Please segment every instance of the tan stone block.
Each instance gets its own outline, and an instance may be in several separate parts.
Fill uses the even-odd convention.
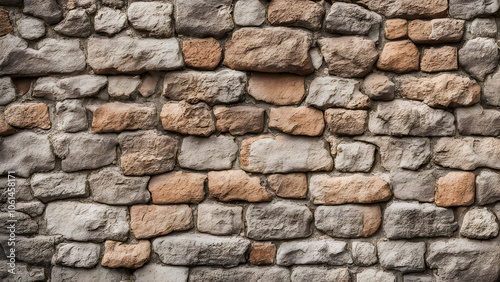
[[[191,208],[187,205],[135,205],[130,208],[131,226],[135,237],[139,239],[157,237],[157,236],[166,235],[174,231],[179,231],[188,230],[194,227],[192,212]]]
[[[214,114],[217,120],[216,125],[217,129],[221,132],[230,132],[231,135],[243,135],[249,133],[259,133],[263,131],[264,127],[264,122],[265,110],[259,107],[245,106],[237,106],[235,107],[221,107],[214,109]]]
[[[143,80],[140,87],[139,88],[139,93],[144,97],[148,97],[154,94],[156,90],[158,82],[160,78],[160,77],[159,73],[151,73],[147,75],[146,76]]]
[[[306,0],[274,0],[269,4],[268,13],[268,20],[272,25],[291,26],[304,27],[313,30],[320,30],[322,21],[325,12],[322,6],[312,1]]]
[[[15,132],[15,128],[14,128],[7,123],[7,121],[6,121],[3,113],[0,113],[0,136],[7,136],[12,134]]]
[[[212,113],[209,107],[204,103],[190,104],[184,101],[176,103],[171,102],[164,105],[161,112],[160,116],[163,127],[165,130],[177,132],[184,134],[208,136],[215,131],[215,125]]]
[[[432,33],[432,25],[430,21],[418,20],[414,20],[409,23],[408,28],[408,35],[413,42],[420,43],[428,42],[430,34]]]
[[[252,74],[249,80],[248,91],[251,96],[258,100],[259,100],[276,105],[287,105],[298,104],[302,99],[305,93],[305,89],[304,85],[305,77],[289,74],[277,74],[253,73]]]
[[[326,122],[330,131],[335,134],[340,135],[360,135],[364,133],[366,127],[367,111],[361,110],[330,109],[327,109],[324,114]]]
[[[225,202],[237,200],[241,200],[251,202],[271,201],[272,197],[270,193],[266,191],[264,187],[260,183],[260,179],[257,177],[251,177],[241,170],[229,170],[227,171],[212,171],[208,173],[208,184],[210,197]]]
[[[405,73],[419,70],[420,53],[417,48],[412,42],[408,40],[403,41],[391,42],[386,43],[380,55],[379,59],[377,63],[377,68],[381,70],[390,71],[398,73]]]
[[[307,192],[307,181],[306,174],[302,173],[292,173],[290,174],[275,174],[268,176],[268,182],[272,190],[277,196],[285,198],[294,198],[298,199],[302,198],[306,198]]]
[[[33,128],[37,127],[43,129],[51,129],[51,123],[49,117],[48,106],[43,103],[27,103],[25,104],[20,104],[12,105],[6,108],[4,112],[5,120],[12,126],[22,128]]]
[[[136,244],[131,244],[110,240],[105,241],[105,249],[101,265],[112,268],[119,268],[121,267],[126,268],[135,269],[139,268],[149,261],[150,257],[151,249],[151,243],[147,240],[141,240]]]
[[[421,70],[425,72],[430,72],[449,71],[458,69],[458,61],[457,48],[450,46],[442,46],[444,47],[424,49],[423,56],[421,62]]]
[[[202,39],[196,39],[183,41],[182,46],[182,51],[184,56],[184,60],[187,66],[193,68],[203,70],[211,70],[215,69],[218,65],[221,59],[222,55],[222,49],[219,43],[216,39],[212,38],[204,38]]]
[[[273,264],[275,255],[276,253],[276,246],[272,243],[265,243],[257,242],[252,245],[252,248],[250,252],[249,262],[254,265],[268,265]]]
[[[119,132],[126,130],[148,129],[154,126],[156,121],[156,108],[152,107],[144,106],[140,104],[129,104],[119,102],[109,103],[101,106],[94,111],[92,125],[93,132],[105,133],[106,132]]]
[[[386,21],[385,32],[385,37],[390,40],[403,39],[407,38],[408,34],[408,25],[407,20],[403,19],[389,19]]]
[[[14,84],[19,94],[26,94],[29,90],[31,86],[31,82],[33,81],[33,78],[15,78],[11,80]]]
[[[421,44],[451,43],[460,42],[464,32],[465,21],[456,19],[446,18],[439,19],[434,19],[430,21],[418,20],[412,21],[408,26],[408,34],[411,40],[416,43]]]
[[[4,10],[5,9],[0,9],[0,36],[3,36],[8,34],[13,31],[12,25],[10,23],[9,15],[8,11]]]
[[[456,172],[450,172],[443,177],[439,178],[436,183],[435,198],[435,202],[437,206],[445,207],[464,206],[472,205],[474,203],[475,195],[475,177],[474,173],[470,172],[454,171]]]
[[[325,126],[322,111],[309,107],[282,107],[278,108],[271,108],[269,116],[269,128],[277,129],[292,135],[297,135],[318,136],[322,134]]]
[[[151,193],[153,203],[158,204],[190,203],[200,203],[205,197],[204,184],[207,179],[206,175],[195,173],[186,173],[181,171],[177,171],[155,176],[151,178],[148,188]]]

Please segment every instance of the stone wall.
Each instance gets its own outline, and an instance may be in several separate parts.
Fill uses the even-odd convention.
[[[498,0],[347,0],[340,2],[297,0],[167,0],[161,1],[91,0],[0,0],[0,180],[1,184],[0,281],[342,281],[365,282],[500,281],[500,245],[498,220],[500,211],[500,80],[497,22]],[[15,275],[9,273],[12,252],[15,256]],[[15,218],[15,233],[9,228]],[[11,217],[14,201],[16,213]]]

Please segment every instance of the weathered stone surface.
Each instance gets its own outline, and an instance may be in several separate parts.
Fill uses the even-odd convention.
[[[115,205],[126,205],[147,203],[150,199],[150,195],[146,187],[150,177],[127,177],[123,175],[120,168],[116,167],[108,167],[96,172],[91,173],[88,180],[93,201],[106,204]]]
[[[98,264],[100,255],[100,245],[91,243],[63,243],[58,245],[54,260],[57,265],[61,265],[65,266],[83,268],[92,268]]]
[[[218,137],[214,135],[208,138],[198,137],[191,136],[184,138],[178,159],[178,161],[181,167],[196,170],[218,170],[231,169],[233,163],[236,158],[238,147],[233,137],[224,136],[222,135]]]
[[[381,223],[381,211],[379,205],[343,205],[339,206],[320,206],[316,208],[314,216],[315,220],[315,226],[321,231],[332,237],[349,238],[368,237],[377,231]]]
[[[467,35],[469,38],[484,37],[489,37],[496,38],[497,32],[498,31],[495,19],[493,18],[476,18],[468,25],[467,26]]]
[[[281,130],[285,133],[293,135],[320,136],[323,132],[325,126],[322,111],[309,107],[281,107],[277,108],[271,108],[269,115],[269,128]]]
[[[158,83],[160,79],[160,74],[157,72],[153,72],[147,74],[142,81],[141,85],[138,91],[144,97],[149,97],[156,93]]]
[[[247,237],[257,240],[290,239],[308,237],[311,233],[310,225],[313,219],[312,212],[305,205],[297,205],[281,202],[277,202],[270,204],[253,204],[249,206],[246,212]]]
[[[232,135],[244,135],[248,133],[258,133],[262,132],[264,128],[265,110],[262,108],[250,106],[238,106],[234,107],[219,107],[214,109],[214,115],[217,120],[216,125],[218,131],[223,132],[228,132]]]
[[[11,232],[12,224],[9,220],[16,219],[15,226],[15,230],[12,230],[17,234],[21,234],[26,235],[38,233],[37,232],[39,228],[38,223],[34,220],[28,215],[24,213],[20,212],[15,213],[13,218],[11,213],[3,212],[0,215],[1,222],[0,227],[1,228],[0,233],[9,234],[10,236]],[[7,237],[3,238],[1,243],[7,244]],[[7,255],[10,252],[6,252]]]
[[[325,20],[325,29],[331,33],[363,35],[367,36],[374,41],[378,41],[379,37],[379,30],[382,18],[379,14],[365,9],[358,5],[339,2],[334,2],[331,7],[331,9]]]
[[[125,0],[102,0],[102,4],[108,6],[119,8],[123,7],[125,3],[124,4]]]
[[[29,237],[16,236],[15,245],[16,263],[18,260],[26,262],[30,264],[41,265],[50,265],[52,257],[54,253],[55,245],[59,239],[57,236],[45,236],[39,235],[38,236],[27,238]],[[10,252],[7,250],[14,246],[7,246],[7,236],[2,239],[2,246],[6,255]]]
[[[119,10],[114,9],[106,7],[102,7],[97,13],[94,19],[94,28],[96,32],[103,33],[110,36],[119,32],[126,27],[128,23],[127,20],[127,15]]]
[[[323,56],[321,53],[319,48],[318,47],[314,47],[309,50],[309,52],[314,68],[317,70],[322,66],[323,62]]]
[[[15,128],[14,128],[8,124],[3,113],[0,113],[0,136],[6,136],[11,135],[16,132]]]
[[[32,201],[36,199],[32,196],[32,191],[31,189],[29,180],[24,178],[16,177],[16,200],[19,201]],[[3,203],[7,203],[8,201],[9,194],[9,190],[5,188],[6,187],[8,187],[8,178],[9,177],[5,176],[4,177],[0,177],[0,183],[1,187],[4,187],[4,189],[0,189],[0,202]]]
[[[304,282],[311,281],[326,282],[330,281],[343,282],[347,282],[351,281],[351,277],[347,268],[328,269],[323,267],[310,267],[300,266],[293,269],[291,279],[292,282]]]
[[[479,85],[467,77],[447,73],[429,78],[420,78],[410,77],[403,79],[402,84],[399,90],[402,96],[411,99],[419,100],[432,107],[444,108],[460,106],[468,106],[479,102],[481,90]]]
[[[212,113],[209,108],[205,103],[191,104],[185,101],[175,103],[169,102],[163,106],[160,116],[162,123],[164,129],[170,131],[193,135],[208,136],[215,131],[215,125]]]
[[[484,82],[483,87],[483,97],[485,101],[488,105],[495,106],[500,106],[500,95],[498,95],[498,90],[500,86],[500,72],[498,68],[493,74],[487,76]]]
[[[128,216],[127,207],[114,207],[101,204],[89,203],[83,203],[68,201],[58,201],[47,204],[45,214],[45,218],[48,234],[57,235],[61,235],[67,239],[78,241],[92,241],[101,242],[107,239],[118,240],[126,240],[129,230]]]
[[[85,282],[103,281],[118,282],[123,281],[128,275],[124,269],[111,269],[99,266],[95,268],[91,269],[77,269],[68,267],[54,266],[51,272],[51,281],[56,282],[74,281]]]
[[[167,266],[150,262],[144,266],[136,270],[133,275],[135,279],[134,281],[139,282],[162,281],[168,282],[187,281],[189,273],[189,269],[184,267],[179,267]]]
[[[108,93],[111,98],[124,100],[132,98],[138,91],[141,81],[139,76],[125,76],[121,75],[119,76],[110,76],[108,80],[109,80],[108,85]]]
[[[424,49],[423,56],[421,62],[421,70],[425,72],[429,72],[450,71],[458,69],[458,55],[456,47],[448,46],[442,46],[444,47]]]
[[[305,105],[311,105],[323,109],[333,107],[341,107],[351,109],[361,109],[368,108],[370,104],[368,96],[362,94],[359,89],[360,84],[358,80],[333,77],[316,77],[311,83],[309,89],[309,93],[305,101]]]
[[[290,281],[290,272],[288,269],[280,267],[259,267],[259,268],[244,266],[233,268],[214,268],[202,267],[192,268],[190,272],[189,279],[190,282],[202,281],[205,280],[217,282],[232,281]]]
[[[389,186],[389,184],[377,176],[368,177],[361,175],[356,175],[341,177],[332,177],[322,174],[321,174],[311,176],[309,185],[311,196],[314,204],[318,204],[335,205],[349,203],[375,203],[389,200],[392,195]]]
[[[166,74],[163,84],[163,95],[174,100],[185,100],[190,103],[195,103],[202,101],[212,104],[229,103],[233,103],[239,101],[245,93],[246,75],[242,72],[225,69],[214,72],[186,71],[178,72],[171,72]]]
[[[76,76],[59,79],[51,77],[43,77],[38,79],[33,90],[33,97],[41,97],[49,99],[61,100],[77,98],[82,98],[96,96],[99,92],[102,89],[106,86],[108,81],[106,76],[86,75],[80,75]]]
[[[252,248],[249,257],[249,262],[254,265],[268,265],[273,264],[276,252],[276,246],[272,243],[264,243],[256,242],[252,244]]]
[[[408,26],[408,34],[411,40],[416,43],[421,44],[451,43],[460,42],[464,33],[464,27],[466,21],[448,18],[444,18],[440,19],[434,19],[430,21],[416,20],[412,21]]]
[[[0,80],[0,90],[2,94],[0,97],[0,105],[4,105],[8,104],[16,99],[16,89],[15,91],[14,85],[11,78],[9,77],[1,77]]]
[[[142,175],[159,174],[173,170],[178,149],[178,141],[170,136],[162,135],[158,135],[152,131],[143,131],[145,132],[129,133],[122,133],[118,138],[122,152],[121,161],[121,166],[125,175]]]
[[[420,202],[433,202],[434,198],[436,177],[434,170],[424,170],[416,172],[404,170],[395,170],[391,172],[391,178],[392,190],[396,198],[403,200],[416,200]]]
[[[52,144],[54,147],[54,151],[57,156],[62,159],[62,170],[66,172],[72,172],[87,169],[94,169],[105,166],[112,163],[116,158],[116,152],[115,148],[117,144],[115,136],[109,135],[98,135],[86,133],[82,133],[80,134],[62,134],[52,136]]]
[[[21,38],[29,40],[35,40],[40,38],[44,36],[46,31],[45,28],[45,22],[39,19],[30,17],[25,17],[17,21],[17,29]]]
[[[149,260],[151,249],[151,243],[147,240],[139,240],[137,244],[131,244],[110,240],[105,241],[105,249],[101,264],[102,265],[111,268],[118,268],[122,267],[132,269],[140,268],[142,266]]]
[[[370,116],[368,124],[368,129],[375,134],[381,134],[401,136],[401,135],[420,136],[450,136],[455,133],[454,118],[453,114],[439,109],[434,109],[420,102],[404,100],[394,100],[396,101],[378,103],[374,111],[370,111]]]
[[[471,172],[465,172],[453,171],[455,172],[450,172],[443,177],[439,178],[436,183],[435,198],[435,202],[437,206],[447,207],[458,206],[466,206],[474,204],[475,188],[475,175]]]
[[[466,137],[461,139],[449,138],[440,138],[434,148],[434,162],[445,167],[455,168],[465,170],[473,170],[479,167],[487,167],[495,169],[500,169],[500,140],[493,138],[478,138]]]
[[[268,176],[267,180],[271,189],[277,196],[285,198],[294,198],[298,199],[302,198],[306,198],[307,192],[307,176],[303,173],[292,173],[288,174],[275,174]]]
[[[127,11],[128,20],[133,28],[139,30],[148,32],[150,36],[163,37],[170,37],[173,33],[173,25],[172,20],[173,6],[171,3],[153,2],[138,2],[134,3],[131,3]]]
[[[211,235],[201,234],[182,234],[163,237],[153,240],[153,248],[163,263],[171,265],[213,265],[229,267],[235,266],[246,261],[245,254],[250,245],[250,240],[240,237],[219,237]]]
[[[245,139],[242,143],[242,148],[240,152],[240,164],[242,169],[250,172],[271,173],[304,172],[302,171],[327,171],[332,169],[333,161],[327,148],[326,141],[304,137],[292,137],[285,135],[278,135],[275,139],[270,137],[254,138]]]
[[[303,98],[305,91],[304,82],[306,77],[289,74],[279,74],[257,73],[252,73],[252,74],[249,80],[248,89],[248,93],[255,99],[276,105],[285,105],[298,104]]]
[[[352,254],[354,262],[356,265],[365,266],[373,265],[373,264],[377,263],[377,258],[376,249],[374,244],[367,242],[363,242],[356,241],[352,242]]]
[[[437,207],[433,204],[426,203],[422,204],[411,202],[394,202],[385,209],[384,216],[383,229],[388,239],[396,239],[420,237],[436,237],[440,236],[451,237],[458,226],[453,214],[453,210],[440,207]]]
[[[447,16],[448,2],[445,0],[426,0],[415,2],[412,0],[401,0],[397,1],[391,0],[341,0],[344,2],[355,2],[364,6],[371,10],[384,15],[389,18],[399,17],[411,19],[416,18],[432,18]]]
[[[478,204],[481,205],[491,204],[500,201],[500,174],[490,170],[482,170],[476,178],[476,199]]]
[[[489,239],[497,236],[499,232],[499,228],[496,217],[493,213],[486,208],[473,208],[466,213],[464,217],[460,231],[460,235],[472,239]]]
[[[277,253],[276,264],[286,266],[292,265],[315,264],[342,265],[353,262],[346,243],[341,241],[336,241],[332,239],[319,239],[321,240],[283,242],[280,246]]]
[[[4,35],[8,34],[13,31],[12,25],[10,23],[9,15],[8,11],[4,10],[5,9],[0,9],[0,36],[4,36]]]
[[[109,132],[119,132],[126,130],[148,129],[154,126],[156,122],[156,108],[139,104],[127,104],[119,102],[114,102],[112,103],[104,104],[95,110],[93,114],[92,128],[94,132],[102,133]]]
[[[7,264],[10,263],[6,260],[2,260],[4,261],[0,262],[6,266],[2,268],[2,272],[0,275],[4,280],[6,282],[30,282],[43,281],[47,279],[45,275],[45,271],[44,267],[38,266],[30,266],[26,263],[16,262],[16,267],[15,271],[16,275],[8,274]]]
[[[325,13],[323,7],[319,4],[312,1],[304,0],[274,0],[269,4],[268,11],[268,20],[273,25],[302,27],[313,30],[319,30]]]
[[[16,211],[17,211],[28,214],[29,216],[34,217],[41,215],[44,211],[46,205],[41,202],[36,200],[37,201],[25,202],[20,202],[16,203]]]
[[[376,147],[373,145],[360,142],[354,143],[342,143],[337,146],[337,153],[335,159],[335,169],[342,172],[369,172],[371,169],[375,159],[375,151]]]
[[[3,162],[0,162],[0,175],[5,175],[9,171],[16,171],[16,175],[22,177],[27,177],[36,172],[48,171],[54,169],[55,165],[55,159],[47,136],[43,135],[38,135],[32,132],[21,132],[11,136],[3,138],[2,137],[0,149],[0,158]]]
[[[224,235],[239,234],[243,226],[242,217],[243,209],[239,206],[228,206],[226,205],[205,203],[198,205],[198,214],[197,227],[200,232],[209,233],[213,235]]]
[[[408,25],[407,20],[403,19],[387,19],[385,23],[385,37],[390,40],[403,39],[407,38],[408,36]]]
[[[483,81],[486,75],[493,72],[497,66],[500,55],[497,44],[496,44],[494,39],[488,38],[480,38],[482,37],[473,39],[467,41],[459,51],[459,60],[460,66],[464,68],[466,72],[478,80]]]
[[[374,269],[365,269],[357,274],[356,276],[357,282],[370,282],[374,281],[379,282],[395,282],[397,281],[396,277],[393,273],[389,272],[386,272],[382,270]]]
[[[24,104],[19,104],[11,105],[6,108],[4,112],[5,120],[12,126],[22,128],[33,128],[37,127],[43,129],[51,129],[51,123],[49,117],[48,106],[43,103],[26,103]]]
[[[168,70],[179,69],[184,65],[179,44],[176,39],[138,39],[127,37],[118,37],[113,39],[97,38],[89,38],[87,46],[87,62],[97,74],[138,73],[155,70]]]
[[[367,95],[370,99],[375,100],[382,100],[386,101],[394,99],[394,92],[395,86],[393,82],[386,76],[381,74],[374,73],[367,76],[364,80],[361,89],[365,95]]]
[[[447,241],[439,241],[429,244],[426,260],[429,267],[436,270],[437,279],[443,281],[471,281],[475,280],[488,282],[492,282],[498,279],[500,272],[500,265],[496,263],[500,258],[500,248],[497,243],[485,241],[477,241],[465,239],[454,239]]]
[[[333,133],[339,135],[359,135],[364,133],[366,126],[367,111],[356,110],[334,109],[327,109],[325,112],[325,119],[329,129]]]
[[[222,37],[234,28],[234,25],[232,17],[232,0],[209,0],[201,2],[194,0],[175,0],[175,15],[176,31],[180,34],[196,37],[207,37],[211,36],[218,37]]]
[[[433,275],[427,274],[405,274],[403,277],[403,281],[406,282],[433,282],[434,280]]]
[[[479,104],[473,107],[461,108],[457,108],[455,112],[457,120],[457,126],[460,134],[465,135],[475,135],[498,136],[500,133],[500,111],[493,109],[483,109]]]
[[[499,8],[499,5],[497,1],[492,1],[474,0],[470,1],[462,0],[450,0],[449,7],[449,13],[450,17],[465,19],[471,19],[478,16],[490,14],[494,14]]]
[[[311,35],[305,31],[281,27],[263,29],[251,28],[242,28],[233,33],[232,39],[225,43],[224,64],[232,69],[275,73],[278,72],[286,72],[302,75],[311,74],[314,70],[311,59],[308,52],[311,45]]]
[[[80,173],[72,173],[70,174],[62,172],[53,172],[51,173],[38,173],[33,175],[31,179],[31,186],[34,196],[44,202],[47,202],[59,199],[88,196],[88,191],[86,185],[88,175]]]
[[[425,264],[424,255],[426,250],[424,242],[393,241],[379,241],[377,244],[377,248],[381,266],[386,269],[396,270],[403,272],[417,272],[425,270]]]
[[[206,38],[202,39],[198,39],[188,40],[182,42],[182,50],[185,62],[187,66],[192,68],[204,70],[211,70],[215,69],[218,65],[222,57],[222,49],[218,41],[213,38]]]
[[[82,104],[80,100],[65,100],[67,101],[57,102],[56,107],[56,116],[57,128],[62,130],[66,132],[76,132],[86,130],[88,126],[87,120],[87,116],[86,111]]]
[[[388,42],[385,44],[383,49],[377,62],[377,68],[381,70],[389,71],[399,73],[405,73],[419,70],[419,65],[420,53],[417,48],[412,42],[408,40],[403,40],[405,41]]]
[[[50,24],[54,24],[58,22],[62,19],[62,11],[58,4],[56,0],[24,0],[24,4],[23,13],[31,15],[35,17],[43,19],[46,23]]]
[[[266,17],[266,7],[258,0],[240,0],[235,3],[234,8],[234,21],[236,25],[243,26],[260,26],[265,21]]]
[[[208,177],[205,175],[194,173],[186,173],[181,171],[177,171],[155,176],[151,178],[148,188],[151,193],[152,202],[156,204],[192,203],[199,203],[205,198],[204,185]]]
[[[192,212],[191,208],[187,205],[135,205],[130,208],[131,227],[135,237],[139,239],[150,238],[168,234],[174,231],[178,231],[189,230],[194,226]]]
[[[329,74],[344,77],[363,77],[369,73],[372,69],[379,56],[379,54],[373,41],[354,36],[342,36],[344,37],[326,38],[322,38],[317,40],[329,70]]]
[[[74,37],[86,37],[90,36],[91,32],[91,24],[90,19],[84,9],[80,8],[68,11],[63,21],[62,21],[54,27],[54,31],[62,35]]]
[[[257,177],[249,177],[244,170],[230,170],[228,171],[212,171],[208,173],[208,184],[210,197],[225,202],[239,200],[251,202],[271,201],[272,198],[270,193],[266,191],[264,187],[260,183],[260,179]]]

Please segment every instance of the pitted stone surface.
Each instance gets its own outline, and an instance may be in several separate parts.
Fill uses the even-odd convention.
[[[345,242],[331,239],[320,239],[322,240],[300,241],[286,242],[282,243],[278,250],[276,261],[278,265],[288,266],[291,265],[314,264],[342,265],[348,263],[352,263],[352,259]]]
[[[377,231],[381,223],[381,213],[379,205],[364,206],[360,205],[343,205],[339,206],[319,206],[315,212],[315,225],[318,229],[335,238],[349,238],[368,237]]]

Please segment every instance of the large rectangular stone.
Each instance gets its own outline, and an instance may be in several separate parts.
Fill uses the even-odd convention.
[[[479,167],[487,167],[495,169],[500,169],[500,140],[495,138],[480,138],[466,137],[461,139],[455,138],[440,138],[434,148],[434,162],[445,167],[467,170],[473,170]]]
[[[352,259],[348,249],[347,243],[340,241],[336,241],[332,239],[320,239],[322,240],[304,241],[294,241],[282,243],[278,249],[276,261],[278,265],[288,266],[292,265],[311,264],[345,265],[344,264],[352,263]]]

